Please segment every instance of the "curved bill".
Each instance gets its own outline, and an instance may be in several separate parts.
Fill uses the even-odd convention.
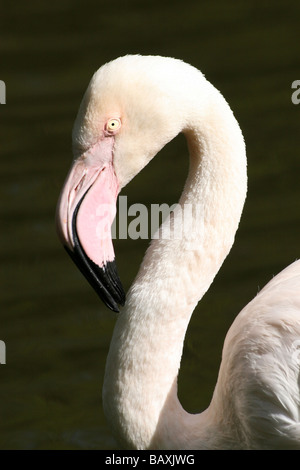
[[[75,161],[68,175],[62,191],[57,208],[57,229],[62,242],[67,252],[105,304],[114,311],[119,312],[119,305],[125,305],[125,294],[117,272],[111,236],[111,228],[116,212],[116,201],[118,193],[118,183],[112,163],[112,148],[113,142],[112,138],[108,137],[98,143],[81,157]]]

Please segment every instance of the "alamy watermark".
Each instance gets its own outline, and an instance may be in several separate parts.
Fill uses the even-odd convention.
[[[128,208],[127,196],[119,196],[117,216],[114,220],[111,230],[111,235],[113,239],[125,239],[129,238],[134,240],[139,239],[161,238],[165,239],[176,238],[182,238],[182,231],[183,213],[176,224],[172,223],[172,215],[176,209],[178,213],[181,208],[176,203],[170,206],[166,203],[160,204],[151,204],[150,208],[140,203],[131,204]],[[111,209],[109,205],[101,204],[97,209],[97,215],[103,221],[102,217],[109,213]],[[109,235],[110,226],[104,227],[101,225],[101,234],[104,238]],[[160,232],[158,230],[161,224],[164,224]]]
[[[0,104],[6,104],[6,86],[4,81],[2,80],[0,80]]]
[[[4,341],[0,340],[0,364],[6,364],[6,345]]]
[[[170,206],[166,203],[160,204],[152,204],[149,208],[143,204],[137,203],[128,206],[127,196],[119,196],[117,214],[111,227],[112,214],[116,212],[114,205],[108,204],[99,204],[96,208],[95,213],[91,215],[95,222],[96,238],[103,240],[110,238],[115,239],[143,239],[184,240],[193,244],[189,247],[193,250],[200,234],[203,233],[203,205],[190,203],[182,204],[177,203]]]
[[[300,102],[300,80],[296,80],[292,82],[291,88],[296,90],[292,93],[291,98],[293,104],[298,105]]]

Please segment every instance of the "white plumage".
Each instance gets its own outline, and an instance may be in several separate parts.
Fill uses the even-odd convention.
[[[295,262],[272,280],[239,314],[226,336],[217,384],[209,408],[198,415],[187,414],[177,399],[177,379],[186,329],[195,306],[208,289],[232,246],[246,196],[247,187],[245,146],[239,126],[223,96],[193,67],[175,59],[150,56],[126,56],[106,64],[94,75],[79,110],[73,133],[75,156],[82,155],[105,137],[104,129],[108,119],[118,118],[123,125],[115,134],[111,159],[120,190],[154,157],[162,147],[180,132],[185,133],[190,155],[190,171],[179,203],[184,215],[186,203],[197,207],[197,220],[190,219],[190,229],[185,231],[180,239],[152,241],[135,280],[128,294],[125,306],[117,320],[107,361],[103,394],[104,410],[115,435],[124,448],[149,449],[272,449],[300,448],[299,399],[299,366],[298,349],[300,342],[300,261]],[[175,210],[173,224],[178,216]]]

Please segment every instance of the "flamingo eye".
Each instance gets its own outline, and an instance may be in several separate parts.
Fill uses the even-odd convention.
[[[111,133],[114,133],[120,129],[121,125],[121,120],[118,118],[112,118],[108,120],[106,126],[106,130]]]

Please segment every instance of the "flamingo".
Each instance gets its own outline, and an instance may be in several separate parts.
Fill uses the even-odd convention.
[[[219,91],[194,67],[178,59],[156,56],[126,55],[103,65],[93,76],[81,103],[73,130],[73,146],[74,160],[62,190],[57,209],[57,229],[62,242],[71,257],[107,306],[118,313],[106,365],[103,389],[103,408],[112,431],[123,449],[300,449],[299,389],[300,301],[300,261],[296,261],[271,280],[238,315],[226,335],[217,382],[208,408],[199,414],[190,414],[184,410],[177,396],[177,381],[186,330],[193,310],[211,284],[232,246],[239,223],[247,191],[246,153],[242,132],[229,106]],[[158,237],[151,242],[126,299],[116,268],[114,251],[108,228],[115,217],[116,199],[121,189],[171,140],[181,131],[186,137],[190,160],[189,173],[178,205],[165,222],[174,227],[182,214],[188,224],[181,237]],[[190,217],[185,208],[191,203],[198,215],[195,225],[195,213]]]

